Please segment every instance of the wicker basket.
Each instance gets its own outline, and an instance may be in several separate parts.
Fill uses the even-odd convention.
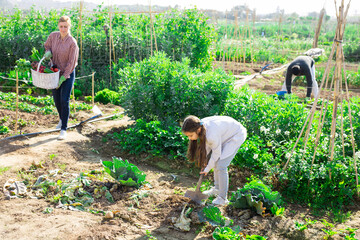
[[[43,57],[38,64],[37,72],[36,70],[31,69],[33,84],[37,87],[45,89],[54,89],[58,87],[60,74],[60,70],[56,72],[52,73],[40,73],[39,70],[41,63],[44,59]]]

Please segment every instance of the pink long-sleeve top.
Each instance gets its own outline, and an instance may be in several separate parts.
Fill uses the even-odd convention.
[[[52,59],[53,63],[57,65],[60,70],[60,75],[65,77],[66,79],[70,77],[70,75],[74,70],[78,63],[79,48],[75,39],[69,34],[63,39],[61,39],[60,32],[52,32],[49,36],[47,40],[44,45],[46,51],[50,50],[52,54]]]

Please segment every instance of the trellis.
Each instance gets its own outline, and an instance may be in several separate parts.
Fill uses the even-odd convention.
[[[345,158],[344,128],[343,130],[344,111],[343,100],[347,100],[349,120],[351,135],[351,141],[353,154],[356,184],[357,187],[359,185],[355,149],[355,144],[352,121],[351,109],[348,85],[346,76],[343,46],[342,44],[343,40],[347,14],[349,9],[351,0],[348,3],[344,13],[344,0],[341,0],[341,4],[338,11],[336,1],[334,0],[337,20],[337,25],[334,40],[331,51],[321,83],[318,94],[315,100],[294,146],[283,169],[285,171],[303,134],[306,127],[306,130],[303,141],[304,145],[303,151],[305,152],[309,138],[309,136],[317,106],[318,100],[321,94],[323,88],[333,92],[333,110],[331,122],[330,144],[330,152],[329,161],[333,161],[334,157],[335,139],[337,127],[336,121],[338,116],[338,109],[340,104],[340,114],[341,124],[340,126],[343,154]],[[311,174],[323,126],[330,98],[330,94],[328,94],[326,101],[323,101],[321,106],[315,143],[315,147],[312,159],[310,173]],[[329,80],[330,66],[334,66],[334,74],[329,85],[328,86]],[[344,77],[345,93],[344,91],[342,83],[342,75]],[[333,64],[334,53],[336,59],[335,64]],[[359,197],[359,189],[356,187],[357,194]],[[329,170],[329,177],[331,180],[331,170]],[[302,159],[303,161],[304,156],[303,154]]]

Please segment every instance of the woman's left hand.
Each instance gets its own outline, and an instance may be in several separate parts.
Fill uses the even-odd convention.
[[[209,172],[207,172],[201,171],[200,174],[204,174],[205,177],[208,173]]]

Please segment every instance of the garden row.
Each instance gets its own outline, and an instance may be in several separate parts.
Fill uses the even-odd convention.
[[[302,139],[296,149],[287,170],[282,170],[295,143],[309,113],[307,106],[312,100],[304,100],[292,95],[287,96],[284,100],[279,100],[276,95],[267,95],[263,93],[251,90],[246,86],[236,91],[233,87],[234,78],[221,70],[201,72],[197,69],[191,68],[189,61],[173,62],[163,54],[156,54],[155,56],[119,70],[123,87],[118,93],[120,97],[120,104],[127,110],[127,114],[137,120],[135,125],[119,133],[114,133],[112,137],[125,152],[136,153],[146,152],[158,155],[164,155],[186,161],[185,157],[187,140],[181,132],[179,124],[183,118],[190,114],[202,117],[213,115],[228,115],[241,122],[248,129],[248,138],[242,146],[232,163],[241,168],[248,168],[268,184],[281,191],[288,201],[306,204],[315,209],[331,210],[337,217],[352,202],[356,194],[355,172],[352,153],[350,128],[347,107],[344,108],[344,132],[343,137],[338,129],[335,139],[335,150],[333,162],[329,160],[330,129],[333,109],[330,101],[313,166],[311,162],[315,149],[315,140],[318,129],[319,112],[315,112],[315,120],[312,127],[307,148],[303,150]],[[352,120],[356,149],[360,148],[360,98],[354,97],[350,102],[353,119]],[[340,116],[337,120],[337,125],[341,126]],[[356,159],[359,173],[359,158]],[[344,136],[344,149],[342,142]]]
[[[96,72],[96,81],[95,86],[96,92],[105,88],[115,90],[120,86],[113,79],[119,78],[118,72],[128,65],[152,56],[154,51],[161,51],[173,60],[180,61],[185,57],[189,59],[191,67],[196,67],[204,71],[209,69],[213,60],[237,61],[285,63],[312,47],[313,23],[299,19],[293,19],[284,22],[280,30],[277,23],[255,25],[253,35],[244,34],[249,31],[249,26],[241,24],[237,26],[231,22],[224,24],[221,20],[215,24],[210,21],[206,14],[196,9],[168,11],[158,14],[151,21],[149,14],[113,14],[111,22],[112,31],[109,30],[109,9],[100,5],[97,9],[82,15],[82,26],[79,25],[79,9],[64,10],[58,11],[52,10],[47,12],[33,8],[29,11],[16,10],[11,14],[4,12],[0,13],[0,51],[3,55],[0,59],[0,71],[6,72],[5,76],[14,78],[15,74],[10,72],[15,65],[15,61],[20,58],[29,58],[33,46],[43,54],[43,45],[50,33],[57,30],[57,22],[60,16],[65,14],[70,16],[72,20],[72,27],[71,32],[85,51],[81,52],[76,76],[86,76]],[[356,24],[348,23],[345,31],[344,52],[346,61],[359,61],[359,53],[360,49],[358,45],[359,37]],[[335,24],[329,20],[324,23],[324,29],[319,38],[319,44],[328,54],[332,44]],[[88,95],[92,92],[85,81],[79,81],[76,88]],[[109,51],[110,37],[113,44],[111,55]],[[316,61],[326,60],[326,54]],[[266,31],[265,37],[260,36]]]

